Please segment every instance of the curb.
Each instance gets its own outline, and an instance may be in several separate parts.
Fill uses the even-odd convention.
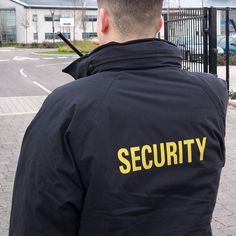
[[[17,48],[13,47],[0,47],[0,51],[1,49],[4,50],[15,50]]]
[[[44,54],[40,52],[33,52],[30,54],[34,55],[47,56],[51,57],[49,56],[60,57],[64,56],[67,57],[74,57],[78,55],[76,54],[72,54],[74,55],[68,54]],[[78,57],[79,59],[79,56]]]

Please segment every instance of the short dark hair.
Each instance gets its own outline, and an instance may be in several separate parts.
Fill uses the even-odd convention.
[[[150,0],[146,1],[142,0],[97,0],[99,8],[105,8],[107,7],[110,12],[112,16],[114,26],[121,34],[140,33],[136,31],[144,30],[151,26],[151,25],[155,23],[160,16],[162,11],[163,0]]]

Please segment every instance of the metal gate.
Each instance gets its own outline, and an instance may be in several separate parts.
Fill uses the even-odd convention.
[[[236,34],[236,18],[231,16],[236,14],[231,14],[232,12],[236,13],[236,9],[225,8],[217,9],[213,7],[209,8],[200,8],[188,9],[190,8],[182,9],[183,8],[175,9],[168,9],[164,11],[165,27],[165,39],[177,45],[181,49],[183,60],[183,69],[190,71],[211,73],[217,75],[218,57],[224,58],[225,66],[225,77],[229,90],[230,68],[231,44],[230,39],[232,38],[231,34]],[[219,35],[219,28],[224,31],[222,37],[222,31],[220,34],[223,39],[217,39],[217,34]],[[223,40],[222,47],[217,46],[219,42]],[[222,20],[224,24],[222,25]]]
[[[183,69],[190,71],[197,72],[209,72],[217,75],[217,44],[216,21],[216,8],[181,9],[180,9],[168,9],[164,15],[165,21],[165,39],[174,43],[179,47],[182,53],[183,61]]]
[[[221,39],[220,38],[219,45],[224,49],[225,53],[225,57],[226,75],[226,79],[228,86],[228,91],[230,88],[230,59],[232,59],[232,56],[236,58],[236,9],[234,8],[226,8],[222,9],[218,9],[218,12],[222,13],[220,14],[225,16],[223,18],[224,20],[222,30],[224,30],[223,35],[224,33],[225,37]]]

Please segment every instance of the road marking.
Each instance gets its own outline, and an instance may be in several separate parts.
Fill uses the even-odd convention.
[[[11,60],[9,59],[0,59],[0,62],[9,62]]]
[[[62,65],[71,63],[73,62],[63,62],[61,63],[47,64],[36,65],[36,67],[44,67],[51,66]]]
[[[49,94],[50,94],[53,92],[49,90],[42,85],[35,81],[32,81],[35,85],[39,87],[45,91]],[[20,71],[20,73],[24,78],[28,78],[28,77],[24,72],[23,67]]]
[[[42,59],[46,60],[53,60],[55,58],[51,57],[46,57]]]
[[[59,59],[67,59],[69,57],[56,57]]]
[[[23,67],[20,71],[20,73],[23,77],[27,78],[28,77],[24,72]]]
[[[49,94],[53,93],[52,92],[52,91],[49,90],[40,84],[35,81],[32,81],[33,83],[45,91]]]
[[[4,50],[3,48],[1,51],[0,49],[0,52],[11,52],[13,50],[7,50],[9,49],[5,50],[7,49]]]
[[[33,61],[40,60],[40,58],[34,58],[26,57],[16,56],[12,59],[15,61],[18,61],[31,60]]]

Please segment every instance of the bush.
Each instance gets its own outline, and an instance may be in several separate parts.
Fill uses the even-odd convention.
[[[33,42],[31,45],[32,48],[39,48],[40,46],[40,44],[36,42]]]
[[[22,44],[21,42],[20,47],[25,48],[27,47],[27,44],[23,43]]]
[[[60,46],[58,49],[58,52],[65,53],[72,53],[72,50],[68,47],[65,45],[64,46]]]
[[[230,61],[231,66],[232,65],[236,65],[236,55],[232,56],[231,55]]]
[[[55,47],[53,43],[48,41],[44,41],[44,42],[40,44],[36,42],[30,43],[32,44],[20,43],[10,43],[2,42],[2,47],[7,46],[11,46],[19,48],[54,48],[58,48],[58,52],[65,53],[73,53],[73,50],[68,47],[64,42],[55,42]],[[83,40],[85,41],[77,41],[75,42],[75,46],[83,53],[87,53],[95,49],[97,47],[88,40]]]
[[[233,100],[236,100],[236,91],[235,93],[232,89],[229,93],[229,98]]]
[[[54,48],[54,47],[53,43],[46,41],[45,40],[42,44],[42,47],[45,48]]]
[[[18,44],[17,43],[13,42],[4,42],[0,41],[0,47],[14,47]]]
[[[224,55],[218,55],[217,60],[219,66],[225,66],[226,64],[226,56]],[[230,55],[229,60],[229,64],[232,65],[236,65],[236,55]]]
[[[77,41],[75,44],[75,45],[81,52],[86,53],[87,53],[95,49],[97,46],[95,45],[91,42],[87,40],[83,40],[85,41]]]
[[[226,64],[225,57],[224,55],[219,55],[218,54],[217,61],[218,66],[224,66]]]
[[[96,48],[96,46],[89,41],[87,40],[83,41],[77,41],[75,42],[75,46],[83,53],[88,53]],[[58,52],[65,53],[72,53],[73,51],[73,50],[69,48],[66,44],[62,43],[64,44],[60,46],[59,45]]]

